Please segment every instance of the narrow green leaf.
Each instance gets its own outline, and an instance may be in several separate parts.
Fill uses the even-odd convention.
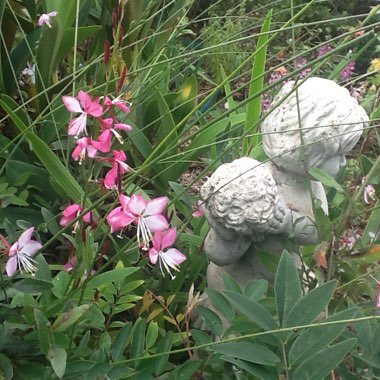
[[[221,319],[218,314],[217,314],[213,311],[205,307],[200,305],[201,306],[198,306],[197,310],[206,323],[211,332],[216,336],[222,336],[224,331],[223,323]]]
[[[266,16],[261,29],[256,49],[257,53],[255,56],[251,77],[249,93],[249,99],[251,99],[247,105],[247,115],[244,130],[244,134],[246,135],[250,133],[256,134],[261,115],[261,95],[257,95],[262,91],[263,87],[266,58],[267,46],[269,34],[267,34],[270,29],[272,14],[272,8]],[[246,155],[250,149],[256,146],[258,142],[258,136],[254,136],[250,138],[246,137],[243,143],[243,155]]]
[[[133,327],[132,338],[130,356],[131,359],[139,358],[142,354],[144,352],[145,340],[146,321],[147,320],[139,318],[135,323]]]
[[[131,336],[132,328],[132,324],[131,322],[127,322],[119,332],[112,346],[111,351],[111,356],[114,362],[115,361],[121,360],[123,353],[129,342]]]
[[[225,289],[236,293],[237,294],[242,294],[242,290],[241,290],[240,286],[234,278],[226,272],[223,272],[222,274],[223,284]]]
[[[175,379],[176,380],[186,380],[191,379],[196,370],[202,365],[203,361],[201,360],[189,360],[183,364],[174,371],[173,372],[171,378]]]
[[[277,330],[278,328],[277,323],[268,311],[263,307],[257,303],[246,297],[242,295],[237,294],[227,290],[223,291],[223,293],[236,308],[244,315],[249,319],[265,330]]]
[[[326,347],[338,337],[346,328],[346,324],[340,323],[341,324],[336,324],[310,328],[299,335],[292,345],[289,351],[289,365],[294,366],[302,360],[310,357],[322,349]],[[346,320],[352,318],[357,314],[358,310],[357,308],[350,308],[352,309],[345,310],[333,315],[322,322],[329,322],[342,320]]]
[[[13,366],[12,362],[8,357],[1,353],[0,354],[0,373],[3,377],[4,380],[12,380],[13,378],[14,373],[13,370]]]
[[[248,283],[245,288],[244,291],[244,295],[250,299],[254,301],[258,301],[264,296],[268,289],[268,281],[263,279],[258,279],[260,280],[254,280]]]
[[[345,356],[358,341],[355,339],[349,339],[321,351],[310,357],[306,360],[298,367],[295,370],[290,377],[291,380],[305,379],[312,380],[319,380],[323,379],[343,360]]]
[[[151,321],[148,326],[147,332],[146,335],[146,349],[150,349],[155,343],[158,337],[158,326],[157,322]]]
[[[344,189],[342,187],[331,175],[320,169],[315,167],[313,167],[308,170],[310,175],[320,182],[324,185],[336,189],[339,193],[344,193]]]
[[[66,367],[66,363],[67,355],[65,349],[54,346],[49,349],[49,351],[47,357],[51,363],[54,371],[57,376],[61,379],[64,375]]]
[[[239,359],[258,364],[269,366],[276,366],[280,361],[280,359],[266,347],[254,343],[246,342],[232,342],[234,343],[219,344],[211,348],[216,352],[217,352]]]
[[[41,349],[42,352],[46,355],[48,354],[49,348],[49,330],[50,324],[48,320],[40,310],[35,308],[34,311],[34,315],[37,325],[39,341]]]
[[[219,292],[211,288],[206,288],[206,292],[211,301],[224,316],[227,320],[232,321],[234,318],[235,314],[234,310],[231,305],[223,295]]]
[[[27,278],[12,284],[12,287],[16,289],[25,293],[31,293],[31,294],[44,292],[53,288],[53,284],[50,282],[38,279],[32,278]]]
[[[201,345],[211,343],[213,340],[207,333],[201,330],[199,330],[191,329],[190,331],[192,336],[196,343],[196,345]]]
[[[286,251],[284,251],[281,256],[277,272],[276,274],[274,287],[277,310],[280,322],[281,324],[291,309],[298,300],[301,299],[302,291],[298,272],[293,257]]]
[[[161,375],[165,370],[168,362],[169,357],[169,353],[156,358],[152,359],[152,372],[157,376]],[[157,347],[157,352],[162,353],[166,352],[170,352],[170,350],[172,346],[172,335],[173,335],[172,331],[168,331],[160,341]]]
[[[70,310],[59,315],[56,320],[52,326],[53,330],[57,332],[65,331],[68,327],[72,326],[77,320],[85,314],[90,307],[92,305],[86,304],[78,306],[77,306],[71,309]]]
[[[276,369],[269,367],[269,368],[242,360],[236,359],[235,358],[222,356],[222,359],[228,362],[233,364],[239,368],[243,369],[257,378],[261,380],[278,380],[279,376]]]
[[[307,324],[310,323],[323,311],[330,301],[333,294],[336,288],[336,281],[334,280],[326,283],[314,289],[307,294],[303,298],[299,300],[289,312],[286,317],[283,324],[284,327],[288,327]]]
[[[129,267],[125,268],[117,268],[107,272],[102,273],[93,277],[88,281],[87,285],[91,288],[95,288],[105,284],[122,280],[139,270],[139,268],[132,267]]]
[[[13,110],[19,107],[11,98],[6,95],[1,95],[0,101],[0,105],[7,113],[20,131],[24,133],[26,138],[31,144],[35,153],[49,173],[55,180],[65,191],[68,196],[75,202],[80,203],[84,196],[84,192],[82,188],[71,174],[67,168],[63,165],[59,159],[41,139],[31,131],[27,131],[27,127],[20,115],[24,114],[20,111],[16,114]]]

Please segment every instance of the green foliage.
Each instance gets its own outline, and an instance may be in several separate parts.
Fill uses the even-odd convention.
[[[374,312],[379,262],[379,172],[377,120],[380,116],[378,62],[378,43],[379,7],[370,11],[370,1],[322,3],[313,1],[275,2],[261,1],[132,0],[126,1],[5,1],[0,3],[1,38],[0,50],[0,378],[9,379],[125,379],[188,379],[193,378],[322,379],[333,371],[344,379],[354,376],[380,377],[380,328]],[[350,61],[357,61],[355,76],[343,83],[351,90],[362,89],[358,98],[373,120],[351,158],[351,165],[336,180],[315,167],[308,173],[328,189],[329,216],[315,203],[316,223],[322,246],[296,247],[289,238],[289,251],[302,254],[304,273],[296,269],[292,255],[284,251],[278,263],[266,254],[266,264],[277,269],[274,285],[263,279],[252,280],[243,289],[231,275],[223,274],[224,291],[206,287],[207,260],[201,248],[209,227],[205,220],[192,217],[203,179],[218,165],[245,154],[265,161],[258,127],[265,116],[264,99],[275,96],[282,81],[299,78],[307,67],[315,74],[340,80],[341,72]],[[103,116],[133,126],[132,132],[122,131],[124,141],[113,138],[112,149],[126,152],[128,171],[117,176],[117,187],[105,188],[101,182],[115,163],[98,150],[95,158],[76,162],[71,154],[79,141],[68,134],[66,125],[81,114],[70,114],[61,101],[63,95],[76,97],[81,89],[103,106]],[[146,200],[166,195],[169,203],[163,215],[177,231],[177,240],[173,245],[187,256],[171,281],[161,255],[154,265],[148,251],[140,249],[134,222],[112,234],[108,217],[117,208],[120,193],[128,196],[139,194]],[[11,247],[25,230],[34,227],[32,240],[44,244],[33,256],[36,274],[21,270],[8,277],[6,267]],[[105,127],[87,111],[87,131],[92,140],[98,139]],[[105,111],[105,97],[124,102],[131,110],[128,114],[116,107]],[[80,208],[67,224],[62,219],[62,210],[76,203]],[[39,16],[54,11],[50,25],[38,25]],[[320,58],[316,49],[327,40],[332,50]],[[191,318],[196,313],[203,322],[204,330],[197,330]],[[284,66],[286,73],[272,82],[273,71]],[[363,195],[370,184],[375,190],[365,204]],[[306,67],[297,67],[296,61],[305,56]],[[304,281],[312,271],[317,279],[310,280]],[[83,221],[88,212],[92,212],[89,222]],[[208,302],[199,302],[200,291]],[[328,259],[323,267],[318,257]],[[369,14],[365,19],[356,13]]]

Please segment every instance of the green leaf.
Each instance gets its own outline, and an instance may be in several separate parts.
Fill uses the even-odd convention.
[[[288,327],[307,324],[312,322],[324,309],[329,303],[336,288],[337,281],[333,280],[326,283],[314,289],[296,303],[294,306],[289,312],[284,321],[283,326]]]
[[[223,284],[225,289],[236,293],[238,294],[242,294],[242,291],[239,285],[235,279],[230,275],[226,272],[223,272],[222,274]]]
[[[61,298],[65,296],[65,292],[69,289],[69,285],[72,279],[71,275],[65,271],[60,271],[53,280],[53,284],[54,284],[52,291],[52,292],[57,298]]]
[[[18,108],[18,104],[6,95],[1,95],[0,100],[0,105],[10,117],[20,131],[25,134],[26,139],[31,143],[34,151],[43,165],[54,179],[65,191],[68,196],[76,203],[80,203],[84,196],[84,192],[82,188],[68,170],[59,159],[41,139],[30,130],[28,128],[23,120],[28,120],[27,116],[20,110],[16,114],[13,110]]]
[[[269,367],[270,368],[266,367],[252,363],[237,359],[231,357],[227,357],[223,356],[222,359],[246,371],[261,380],[278,380],[279,378],[277,371],[273,368]]]
[[[178,380],[186,380],[191,379],[196,370],[202,365],[203,361],[201,360],[189,360],[176,369],[171,375],[173,375],[169,378],[173,379]]]
[[[12,287],[20,291],[27,293],[31,293],[31,294],[44,292],[49,290],[53,288],[53,284],[50,282],[33,278],[27,278],[12,284]]]
[[[48,354],[49,348],[49,330],[50,324],[48,320],[40,310],[35,308],[34,311],[34,315],[37,325],[39,341],[41,349],[42,352],[46,355]]]
[[[197,310],[206,323],[211,332],[216,336],[222,336],[224,331],[223,323],[221,319],[218,314],[217,314],[213,311],[201,305],[199,305],[197,309]]]
[[[321,351],[310,357],[306,360],[291,374],[290,379],[293,380],[303,379],[314,380],[319,380],[323,379],[343,360],[345,356],[358,341],[355,339],[349,339]]]
[[[266,347],[254,343],[246,342],[232,342],[234,343],[219,344],[213,347],[212,349],[217,352],[239,359],[258,364],[269,366],[276,366],[280,361],[280,359]]]
[[[244,130],[244,135],[251,134],[256,134],[261,115],[261,95],[257,95],[263,90],[264,77],[266,58],[267,46],[272,16],[272,8],[267,14],[262,26],[256,49],[256,51],[251,76],[249,95],[250,100],[247,106],[247,115]],[[246,137],[243,142],[243,155],[246,155],[250,149],[256,146],[258,142],[258,136],[254,136],[250,138]]]
[[[112,346],[111,352],[111,356],[114,362],[115,361],[121,360],[123,353],[129,342],[131,336],[132,328],[132,324],[131,322],[127,322],[119,332]]]
[[[158,337],[158,326],[157,322],[151,321],[149,324],[146,335],[145,346],[146,344],[146,349],[153,347]]]
[[[249,319],[259,326],[265,330],[277,330],[278,328],[277,322],[274,319],[266,309],[257,303],[246,297],[226,290],[222,292],[236,308],[244,315]]]
[[[268,281],[263,279],[258,279],[260,280],[254,280],[248,283],[245,288],[244,291],[244,295],[250,299],[254,301],[258,301],[264,296],[268,289]]]
[[[207,333],[201,330],[199,330],[191,329],[190,331],[192,336],[196,343],[196,345],[200,345],[207,344],[211,343],[213,340]]]
[[[59,315],[56,320],[52,326],[53,330],[57,332],[65,331],[67,328],[71,326],[83,316],[87,311],[90,307],[92,305],[86,304],[78,306],[77,306],[71,309],[70,310]]]
[[[274,287],[277,310],[280,322],[281,324],[291,309],[298,300],[301,299],[302,291],[298,272],[293,257],[286,251],[284,251],[281,256],[277,272],[276,274]]]
[[[14,373],[13,372],[13,366],[12,362],[8,357],[1,353],[0,354],[0,375],[4,377],[2,378],[5,380],[12,380],[13,378]]]
[[[129,267],[125,267],[127,268],[117,268],[100,274],[93,277],[88,281],[87,286],[90,288],[94,288],[114,282],[122,280],[139,270],[139,268]]]
[[[139,318],[135,323],[133,327],[132,338],[130,356],[131,359],[139,358],[142,354],[144,352],[145,340],[145,335],[146,323],[145,319],[144,319]]]
[[[231,321],[235,318],[235,314],[234,310],[231,305],[223,295],[219,292],[211,288],[206,288],[206,292],[211,301],[224,316],[227,320]]]
[[[61,379],[64,375],[66,367],[66,363],[67,355],[65,349],[54,346],[49,349],[49,351],[47,357],[51,363],[54,371],[59,378]]]
[[[156,358],[152,359],[152,372],[157,376],[158,376],[164,372],[166,368],[168,361],[169,357],[169,353]],[[170,352],[172,345],[172,335],[173,335],[172,331],[168,331],[160,341],[157,347],[157,352],[160,353]]]
[[[292,367],[298,364],[300,361],[310,357],[333,342],[346,328],[346,324],[342,323],[338,324],[334,324],[310,328],[299,335],[292,345],[289,351],[289,365]],[[345,310],[333,315],[322,322],[328,322],[351,319],[357,314],[358,310],[357,308],[350,308],[352,309]]]
[[[344,193],[344,189],[342,187],[331,175],[320,169],[315,167],[313,167],[308,170],[310,175],[320,182],[324,185],[336,189],[339,193]]]

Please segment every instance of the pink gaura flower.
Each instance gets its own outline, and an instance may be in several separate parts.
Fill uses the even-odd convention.
[[[162,231],[168,228],[168,223],[166,219],[162,214],[168,202],[168,197],[159,197],[146,202],[143,197],[139,195],[132,195],[127,205],[127,212],[132,216],[132,221],[137,227],[137,240],[140,247],[145,250],[148,249],[150,240],[152,240],[152,232]]]
[[[83,209],[80,205],[76,204],[72,204],[64,209],[62,218],[61,218],[60,222],[59,222],[61,226],[66,226],[71,223],[74,219],[78,217],[79,215],[83,210]],[[92,219],[92,212],[87,212],[83,217],[83,221],[86,223],[90,223]],[[75,232],[78,227],[79,223],[79,221],[77,221],[74,226],[73,231]]]
[[[124,142],[122,137],[117,131],[118,128],[120,130],[131,131],[132,127],[129,125],[121,123],[117,123],[115,119],[110,117],[105,119],[100,119],[101,127],[103,131],[99,137],[98,141],[94,141],[94,146],[102,152],[106,153],[110,151],[111,147],[112,133],[122,145]]]
[[[64,264],[63,269],[67,272],[69,272],[73,270],[76,264],[77,260],[76,256],[72,256],[66,264]]]
[[[173,245],[176,239],[176,228],[172,228],[165,231],[158,230],[154,235],[153,242],[153,247],[148,250],[149,258],[151,263],[155,264],[159,261],[160,270],[165,278],[164,269],[170,274],[171,280],[175,278],[170,270],[179,271],[179,265],[186,260],[186,256],[178,250],[174,248],[171,248],[165,251],[164,250],[169,247]]]
[[[376,300],[376,307],[379,308],[380,308],[380,283],[377,284]]]
[[[168,201],[168,197],[159,197],[149,201],[145,201],[143,197],[139,195],[132,195],[130,198],[124,195],[120,195],[119,199],[121,206],[117,207],[108,214],[107,221],[111,228],[111,232],[120,231],[132,223],[137,226],[137,240],[140,247],[145,250],[149,248],[149,243],[152,239],[152,232],[168,229],[168,222],[162,213],[166,206]]]
[[[16,271],[18,267],[21,272],[24,270],[29,273],[33,273],[38,269],[33,265],[37,262],[31,257],[42,247],[42,244],[36,241],[31,239],[35,227],[32,227],[22,233],[17,241],[10,247],[8,255],[10,255],[6,265],[6,271],[8,276],[11,277]]]
[[[104,186],[109,189],[117,188],[117,185],[116,185],[118,177],[127,172],[131,168],[125,163],[126,159],[126,156],[123,150],[118,151],[114,150],[113,153],[114,157],[106,159],[112,163],[112,169],[108,171],[104,179]]]
[[[365,187],[364,192],[364,200],[366,204],[370,204],[371,202],[376,201],[376,190],[374,186],[373,185],[369,185]]]
[[[57,16],[58,12],[54,11],[47,14],[42,14],[39,18],[37,22],[38,25],[41,26],[45,24],[46,25],[50,28],[52,27],[51,22],[50,24],[51,18]]]
[[[76,161],[80,160],[79,161],[80,165],[84,159],[85,159],[86,155],[91,158],[95,157],[97,152],[97,148],[93,145],[93,140],[88,137],[84,137],[76,141],[77,147],[73,150],[72,154],[72,158]]]
[[[111,233],[118,231],[122,231],[126,227],[135,219],[130,213],[129,215],[128,210],[127,206],[130,199],[130,197],[120,194],[119,199],[121,206],[117,207],[111,211],[108,215],[106,219],[111,228]]]
[[[198,200],[196,206],[195,210],[192,214],[193,217],[195,218],[199,218],[203,216],[204,216],[204,211],[205,205],[204,207],[204,202],[200,200]]]
[[[128,102],[121,99],[121,96],[123,95],[121,95],[114,99],[110,99],[109,97],[105,97],[104,104],[107,108],[108,109],[112,108],[114,106],[118,107],[118,108],[127,113],[131,112],[129,106],[132,105]]]
[[[94,101],[90,96],[90,95],[83,91],[79,91],[77,98],[70,96],[63,96],[62,100],[69,111],[74,113],[78,113],[82,114],[77,118],[73,118],[69,123],[68,130],[68,134],[76,137],[84,131],[87,135],[86,127],[87,121],[87,114],[96,117],[100,117],[103,112],[102,106],[96,100]]]

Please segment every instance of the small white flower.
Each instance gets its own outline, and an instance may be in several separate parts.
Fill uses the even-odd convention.
[[[51,22],[50,24],[51,18],[57,16],[58,12],[54,11],[47,14],[42,14],[39,18],[37,22],[38,25],[41,26],[45,24],[50,28],[52,27]]]

